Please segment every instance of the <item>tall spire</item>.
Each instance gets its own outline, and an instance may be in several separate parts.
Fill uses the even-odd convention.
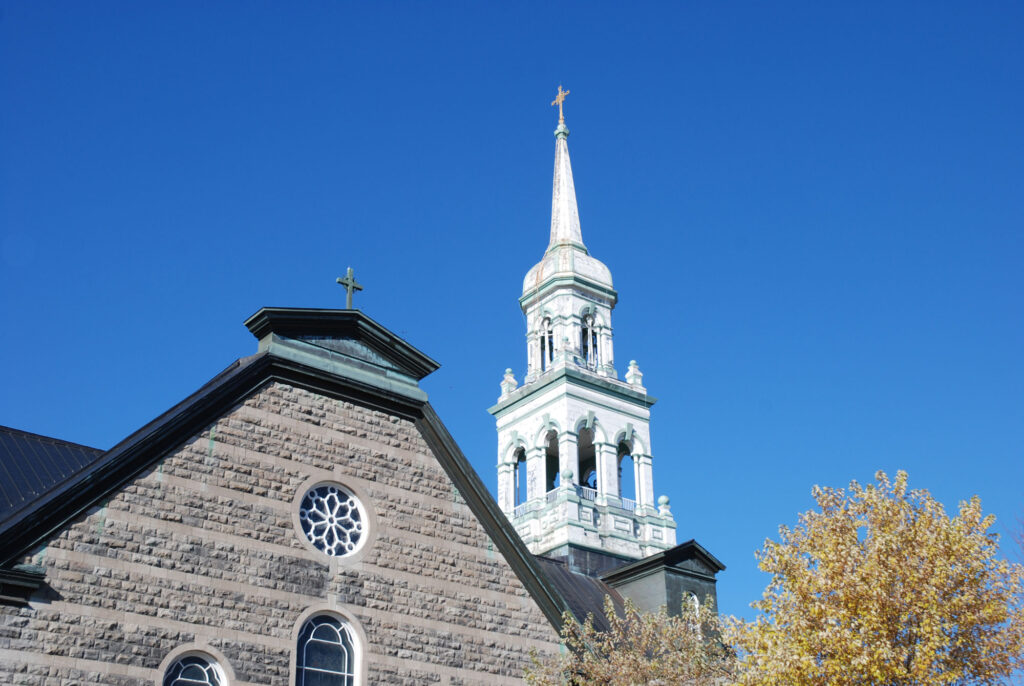
[[[574,245],[586,251],[582,237],[573,178],[567,143],[569,131],[565,124],[563,109],[563,102],[569,91],[563,91],[560,84],[558,94],[551,104],[559,106],[559,123],[554,133],[556,140],[552,201],[551,230],[548,251],[559,245]]]

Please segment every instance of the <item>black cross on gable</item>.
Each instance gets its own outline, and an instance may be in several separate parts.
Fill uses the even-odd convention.
[[[336,279],[337,283],[344,286],[346,290],[346,309],[353,309],[352,301],[354,292],[363,290],[363,286],[356,281],[352,268],[348,266],[345,278],[340,277]]]

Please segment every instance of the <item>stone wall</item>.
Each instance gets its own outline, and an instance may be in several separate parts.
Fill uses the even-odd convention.
[[[367,684],[519,684],[532,647],[546,653],[557,648],[557,636],[434,458],[412,422],[274,382],[259,391],[109,499],[61,531],[45,546],[24,560],[45,566],[47,583],[27,608],[0,606],[0,684],[160,684],[162,663],[181,646],[198,646],[223,661],[231,684],[293,684],[295,639],[303,617],[318,609],[333,609],[352,618],[364,641]],[[328,558],[305,541],[297,527],[297,502],[310,484],[336,480],[354,491],[370,509],[371,537],[351,559]]]

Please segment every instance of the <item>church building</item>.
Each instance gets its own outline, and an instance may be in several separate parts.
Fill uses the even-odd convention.
[[[521,386],[507,369],[497,404],[498,494],[492,497],[431,406],[419,382],[439,364],[351,305],[358,286],[351,271],[340,281],[348,290],[347,309],[262,308],[244,322],[256,341],[255,352],[234,362],[189,396],[106,451],[0,426],[0,683],[30,685],[303,686],[520,684],[532,652],[557,653],[562,616],[594,613],[600,627],[603,598],[679,613],[688,597],[715,599],[715,575],[725,567],[693,540],[677,545],[677,527],[666,496],[655,499],[650,397],[634,361],[618,379],[610,318],[617,299],[610,272],[583,244],[559,91],[550,241],[541,261],[527,273],[519,303],[527,320],[527,367]]]

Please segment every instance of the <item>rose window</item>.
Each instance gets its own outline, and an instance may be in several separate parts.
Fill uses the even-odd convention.
[[[355,497],[339,486],[333,485],[323,485],[312,489],[305,495],[300,505],[299,518],[303,532],[311,543],[318,549],[330,556],[343,556],[355,551],[364,533],[364,520],[359,503]]]

